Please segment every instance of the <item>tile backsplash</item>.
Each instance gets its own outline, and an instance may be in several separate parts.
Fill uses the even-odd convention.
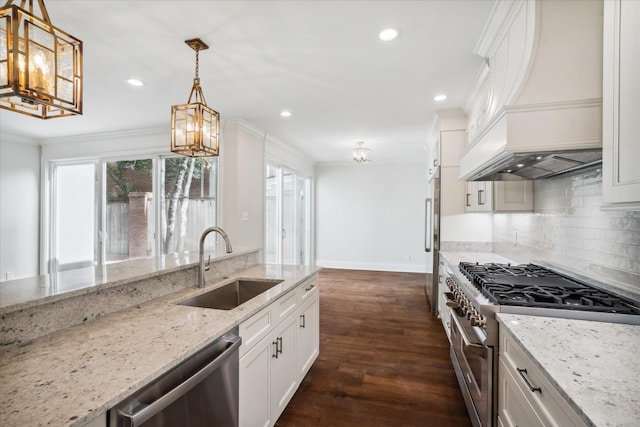
[[[602,175],[600,169],[592,169],[576,174],[534,181],[534,213],[493,214],[492,237],[494,251],[518,262],[540,260],[548,262],[587,277],[592,278],[633,297],[640,298],[640,211],[625,211],[601,210],[602,194]]]

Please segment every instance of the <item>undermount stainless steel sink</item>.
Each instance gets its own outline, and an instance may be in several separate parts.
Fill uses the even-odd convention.
[[[239,279],[210,291],[176,303],[182,305],[196,307],[226,310],[231,310],[274,287],[283,281],[274,279]]]

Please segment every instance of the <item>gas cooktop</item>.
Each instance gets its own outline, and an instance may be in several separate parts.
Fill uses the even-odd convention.
[[[497,304],[504,305],[549,308],[598,312],[640,315],[640,306],[634,301],[562,275],[544,267],[533,264],[514,265],[493,263],[484,264],[461,262],[459,266],[460,270],[478,290],[491,301]]]

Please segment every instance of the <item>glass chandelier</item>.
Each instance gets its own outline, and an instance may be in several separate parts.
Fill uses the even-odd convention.
[[[34,0],[21,0],[19,6],[15,5],[13,0],[8,0],[0,11],[0,108],[44,119],[82,114],[82,42],[52,25],[43,0],[37,0],[38,16],[34,10]]]
[[[184,41],[196,52],[195,71],[195,78],[187,104],[172,105],[171,124],[171,152],[191,157],[204,157],[219,156],[219,124],[220,118],[219,113],[207,106],[200,84],[199,73],[199,51],[208,49],[208,45],[198,38]]]
[[[367,158],[368,152],[371,150],[363,147],[364,142],[358,142],[357,145],[358,146],[353,153],[353,162],[361,164],[366,163],[371,161]]]

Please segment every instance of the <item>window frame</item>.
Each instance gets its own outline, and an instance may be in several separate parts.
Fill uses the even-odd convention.
[[[99,267],[115,262],[106,262],[106,243],[104,236],[106,226],[107,178],[106,173],[107,163],[122,161],[145,160],[152,160],[152,187],[154,214],[154,239],[152,256],[147,258],[155,258],[177,252],[163,253],[162,239],[160,238],[162,231],[161,211],[162,199],[161,195],[162,165],[164,159],[173,158],[181,158],[181,156],[172,154],[153,152],[139,152],[129,154],[125,153],[116,155],[112,154],[64,160],[51,159],[43,160],[46,176],[43,176],[43,186],[46,190],[42,196],[43,212],[43,217],[41,234],[43,239],[41,258],[41,271],[45,273],[57,273],[55,263],[57,255],[57,220],[56,215],[57,201],[57,167],[64,166],[94,164],[96,177],[94,220],[94,266]],[[215,189],[214,213],[217,224],[220,219],[220,159],[216,158],[216,162],[214,190]]]

